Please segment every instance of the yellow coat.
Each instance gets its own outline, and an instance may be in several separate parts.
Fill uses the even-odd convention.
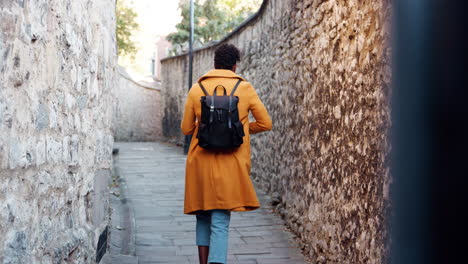
[[[198,122],[201,118],[201,105],[200,98],[205,95],[198,84],[193,85],[189,91],[181,124],[181,130],[186,135],[193,134],[186,162],[184,214],[194,214],[197,210],[227,209],[231,211],[245,211],[254,210],[260,207],[250,176],[251,161],[250,144],[250,135],[271,129],[272,125],[271,118],[252,85],[230,70],[211,70],[199,79],[203,84],[208,93],[212,96],[215,85],[224,85],[229,95],[239,78],[243,80],[234,94],[239,97],[238,109],[239,118],[243,125],[245,134],[242,145],[234,151],[229,153],[217,153],[206,150],[198,146],[198,140],[196,136],[198,129]],[[248,115],[250,110],[257,122],[249,122]],[[222,88],[218,88],[218,94],[222,94]]]

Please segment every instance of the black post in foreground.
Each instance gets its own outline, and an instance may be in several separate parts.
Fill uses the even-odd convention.
[[[189,60],[188,81],[188,89],[189,91],[192,85],[193,62],[193,51],[194,31],[194,5],[193,0],[190,0],[190,27],[189,48]],[[192,136],[188,135],[189,136],[185,136],[184,150],[184,154],[187,154],[188,152]]]
[[[462,263],[467,251],[463,248],[467,226],[467,221],[462,216],[467,207],[464,201],[468,171],[467,120],[468,97],[466,91],[468,84],[467,52],[468,44],[466,40],[466,1],[448,0],[395,0],[394,5],[394,69],[392,113],[393,117],[393,158],[392,173],[394,180],[392,191],[393,204],[391,250],[391,263],[402,264]]]

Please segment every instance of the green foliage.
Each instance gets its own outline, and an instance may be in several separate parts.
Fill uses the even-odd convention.
[[[139,29],[139,24],[135,20],[137,16],[136,12],[131,8],[125,0],[118,0],[117,3],[116,13],[117,19],[116,38],[117,36],[118,54],[120,56],[129,55],[133,60],[137,51],[136,44],[131,38],[133,32]]]
[[[203,44],[220,39],[230,32],[243,22],[246,18],[254,13],[260,6],[262,0],[204,0],[206,1],[194,0],[194,6],[195,10],[194,15],[194,41]],[[167,39],[173,44],[175,48],[184,46],[188,42],[190,33],[190,0],[180,0],[179,7],[181,11],[182,21],[176,25],[177,31],[168,35]]]

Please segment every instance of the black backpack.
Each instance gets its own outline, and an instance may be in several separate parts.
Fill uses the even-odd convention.
[[[227,96],[226,89],[223,85],[217,85],[214,90],[213,95],[209,95],[201,82],[198,83],[205,95],[201,97],[201,119],[198,130],[197,137],[199,141],[198,144],[202,148],[210,150],[232,150],[239,147],[243,142],[244,131],[242,123],[239,120],[239,115],[237,106],[239,101],[238,96],[234,96],[234,94],[241,81],[240,79],[236,84],[229,96]],[[224,90],[224,96],[217,96],[217,88],[221,86]]]

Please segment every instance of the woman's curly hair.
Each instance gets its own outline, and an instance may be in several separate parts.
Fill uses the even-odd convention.
[[[234,45],[230,44],[222,44],[222,45],[218,47],[215,51],[215,55],[214,59],[215,69],[226,69],[231,70],[234,65],[238,62],[240,61],[240,51]]]

